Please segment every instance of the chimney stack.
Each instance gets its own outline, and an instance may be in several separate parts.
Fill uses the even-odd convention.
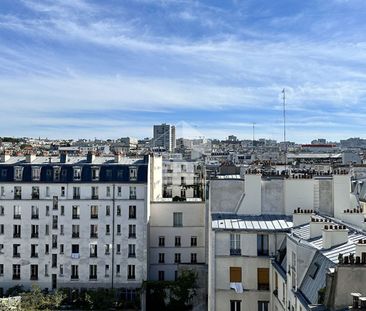
[[[302,209],[299,207],[293,211],[293,225],[294,227],[306,224],[310,222],[311,220],[311,216],[315,215],[314,214],[314,211],[310,209]]]
[[[312,216],[311,218],[310,227],[310,239],[317,237],[320,237],[322,234],[322,230],[324,226],[324,225],[328,225],[331,224],[331,221],[327,219],[320,217],[316,216]]]
[[[329,224],[327,226],[326,224],[322,230],[323,249],[328,249],[338,245],[343,244],[348,242],[348,230],[345,225]]]
[[[87,162],[89,163],[93,163],[95,159],[95,152],[91,151],[89,151],[87,155]]]
[[[26,157],[26,161],[27,163],[31,163],[36,159],[36,155],[34,153],[30,152],[26,154],[25,159]]]
[[[3,152],[0,156],[0,162],[4,163],[5,162],[9,160],[10,158],[10,152],[7,150],[5,150],[4,153]]]

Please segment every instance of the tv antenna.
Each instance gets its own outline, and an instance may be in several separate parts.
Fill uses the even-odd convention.
[[[286,131],[286,92],[285,87],[282,91],[283,95],[283,131],[284,145],[285,163],[285,171],[287,174],[287,148]]]

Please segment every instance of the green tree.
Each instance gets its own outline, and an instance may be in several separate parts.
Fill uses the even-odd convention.
[[[62,302],[66,296],[63,292],[57,290],[53,293],[44,293],[37,285],[32,285],[31,291],[27,292],[21,294],[21,309],[29,311],[46,310],[54,310],[59,308]]]

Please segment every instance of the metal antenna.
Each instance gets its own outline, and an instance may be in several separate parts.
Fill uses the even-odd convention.
[[[252,140],[253,154],[254,152],[254,148],[255,150],[254,146],[255,136],[255,124],[257,123],[253,122],[252,126],[253,125],[252,136]]]
[[[285,87],[282,91],[283,95],[283,128],[284,144],[285,162],[285,172],[287,172],[287,149],[286,132],[286,92]]]

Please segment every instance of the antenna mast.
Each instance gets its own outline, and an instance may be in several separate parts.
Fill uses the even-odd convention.
[[[287,149],[286,132],[286,94],[285,87],[282,91],[283,95],[283,130],[284,144],[285,162],[285,171],[287,174]]]
[[[253,122],[252,127],[253,125],[252,132],[252,142],[253,152],[254,154],[255,146],[254,148],[255,134],[255,124],[257,123]]]

